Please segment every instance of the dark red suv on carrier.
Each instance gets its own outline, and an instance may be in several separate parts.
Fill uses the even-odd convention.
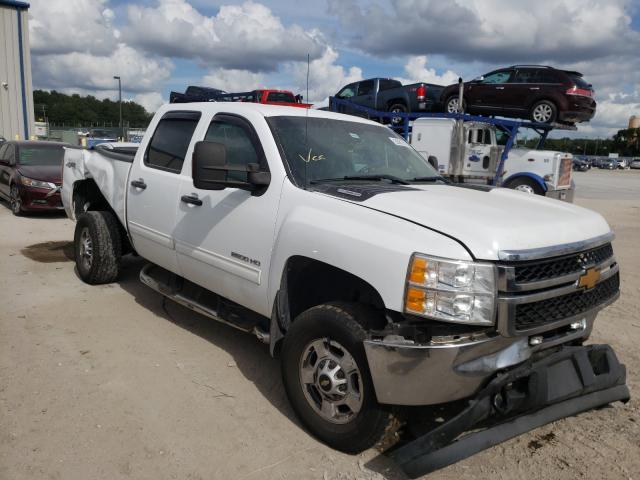
[[[595,93],[591,85],[585,81],[580,72],[561,70],[547,66],[525,65],[517,65],[493,71],[464,84],[464,109],[466,113],[522,118],[543,123],[561,122],[570,124],[588,121],[594,116],[596,108]],[[458,84],[447,86],[442,94],[441,99],[445,112],[456,112],[458,107]]]
[[[62,210],[60,191],[62,183],[62,166],[64,154],[63,147],[71,145],[55,142],[33,141],[9,141],[0,144],[0,195],[9,201],[13,214],[18,215],[28,211],[47,210]]]

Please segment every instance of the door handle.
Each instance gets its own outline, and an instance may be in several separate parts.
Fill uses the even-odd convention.
[[[501,87],[499,86],[495,88],[498,90],[504,90],[504,87]]]
[[[537,87],[530,87],[530,90],[538,90],[541,88]]]
[[[197,206],[201,206],[203,203],[201,199],[194,195],[184,195],[181,197],[181,201],[185,203],[190,204]]]
[[[145,182],[141,179],[139,180],[135,180],[131,181],[131,185],[136,188],[143,190],[147,188],[147,186]]]
[[[69,168],[74,168],[76,167],[76,163],[74,162],[68,161],[70,162],[68,162],[64,165]]]

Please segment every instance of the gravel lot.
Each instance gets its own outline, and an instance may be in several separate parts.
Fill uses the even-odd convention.
[[[309,436],[295,419],[281,386],[278,361],[270,358],[266,347],[251,337],[202,317],[164,299],[137,281],[141,259],[129,259],[118,284],[94,287],[83,284],[75,275],[70,257],[74,223],[60,215],[14,218],[4,203],[0,211],[0,479],[277,479],[400,479],[405,477],[384,457],[372,450],[353,457],[333,451]],[[604,214],[616,232],[615,250],[622,269],[622,298],[600,315],[591,341],[612,344],[628,370],[628,383],[634,397],[630,403],[593,411],[540,428],[431,475],[438,479],[512,478],[566,479],[581,478],[640,479],[640,417],[639,413],[640,325],[640,171],[591,171],[574,173],[578,187],[576,203]]]

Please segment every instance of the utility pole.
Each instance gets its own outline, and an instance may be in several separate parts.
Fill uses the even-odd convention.
[[[113,78],[117,80],[118,80],[119,100],[119,126],[122,140],[124,141],[124,130],[122,116],[122,96],[121,81],[121,77],[119,76],[114,76]]]

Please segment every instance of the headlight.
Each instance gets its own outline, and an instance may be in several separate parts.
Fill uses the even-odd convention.
[[[494,325],[496,288],[496,270],[493,264],[449,260],[434,258],[419,254],[414,254],[411,259],[408,272],[405,301],[405,312],[443,321],[479,325]]]
[[[31,187],[40,188],[52,189],[56,188],[55,184],[48,182],[33,179],[26,177],[22,177],[21,176],[20,181],[23,185]]]

